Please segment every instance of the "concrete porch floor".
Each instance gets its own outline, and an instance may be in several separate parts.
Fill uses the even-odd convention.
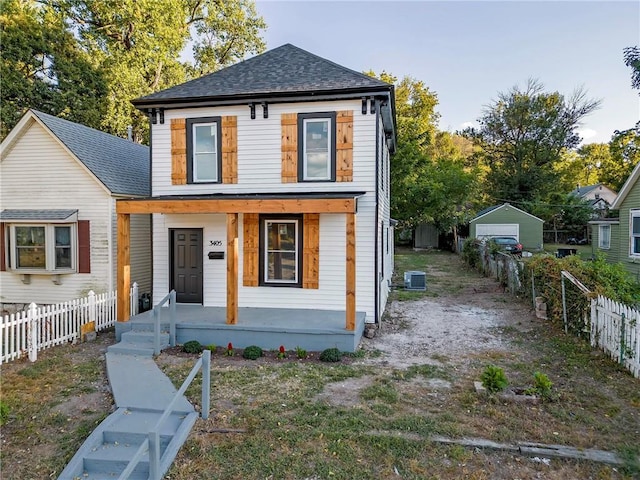
[[[204,345],[226,346],[230,342],[237,348],[244,348],[250,345],[257,345],[264,349],[275,349],[282,345],[289,350],[299,347],[311,351],[318,351],[334,347],[344,351],[352,352],[356,350],[363,334],[366,315],[364,312],[356,312],[356,326],[354,331],[345,330],[345,311],[280,308],[260,308],[242,307],[238,308],[238,323],[234,325],[226,325],[226,309],[222,307],[207,307],[200,305],[176,304],[176,342],[181,345],[190,340],[197,340]],[[116,322],[116,337],[119,342],[122,333],[132,330],[153,331],[153,310],[131,317],[129,322]],[[168,331],[169,319],[169,308],[161,308],[161,330]]]

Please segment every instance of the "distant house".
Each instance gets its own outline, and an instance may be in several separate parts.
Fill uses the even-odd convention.
[[[500,205],[496,205],[486,208],[479,212],[477,216],[470,221],[470,238],[484,239],[499,236],[511,236],[516,238],[523,246],[524,250],[529,250],[538,251],[543,249],[543,220],[513,206],[508,203]]]
[[[0,258],[1,308],[10,311],[24,308],[28,303],[53,304],[84,296],[91,290],[97,293],[115,290],[117,248],[116,199],[149,196],[149,148],[36,110],[29,110],[0,145]],[[131,221],[131,249],[134,260],[131,265],[131,278],[139,284],[141,292],[151,292],[151,256],[150,215],[141,215]]]
[[[616,199],[617,193],[602,183],[598,183],[598,184],[586,186],[582,186],[578,185],[577,188],[570,192],[570,194],[579,198],[589,203],[589,204],[595,211],[604,212],[608,210]]]
[[[638,164],[633,171],[623,186],[615,200],[611,205],[611,210],[618,210],[620,215],[616,218],[607,218],[589,222],[592,226],[592,234],[594,250],[603,253],[607,261],[611,263],[621,263],[633,275],[640,281],[640,184],[638,180],[640,176],[640,164]]]

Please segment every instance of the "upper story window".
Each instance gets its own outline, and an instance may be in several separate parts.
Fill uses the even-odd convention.
[[[609,249],[610,247],[611,225],[599,225],[599,240],[598,244],[599,248],[604,249]]]
[[[206,117],[204,118],[194,118],[186,120],[187,147],[187,177],[188,183],[221,183],[222,167],[220,158],[221,146],[221,122],[220,117]]]
[[[76,259],[74,253],[77,249],[76,244],[76,231],[75,224],[35,224],[31,225],[19,224],[11,224],[10,228],[9,245],[14,247],[10,249],[10,268],[17,271],[34,272],[40,271],[47,272],[71,272],[76,270]]]
[[[630,233],[630,255],[635,256],[640,254],[640,210],[630,210],[630,223],[629,227]]]
[[[301,147],[298,151],[298,180],[311,182],[318,181],[336,181],[336,116],[335,112],[298,114],[298,136],[301,140]]]

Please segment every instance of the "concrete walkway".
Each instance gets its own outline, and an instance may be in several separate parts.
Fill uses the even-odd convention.
[[[124,337],[121,343],[111,346],[106,354],[107,373],[117,409],[92,432],[59,476],[58,480],[91,480],[118,478],[147,439],[152,430],[159,430],[160,438],[159,449],[161,458],[157,475],[153,480],[162,478],[173,462],[178,451],[186,439],[199,415],[184,396],[178,398],[168,418],[158,426],[158,421],[177,393],[177,389],[158,367],[149,352],[149,346],[139,344],[141,340],[137,337],[129,343]],[[151,478],[148,448],[144,448],[141,459],[128,478],[138,480]]]

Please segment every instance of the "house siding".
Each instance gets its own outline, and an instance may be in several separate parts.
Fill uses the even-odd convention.
[[[619,260],[630,273],[640,282],[640,256],[636,255],[634,256],[630,255],[630,214],[631,210],[640,210],[640,183],[636,182],[619,207],[619,235],[618,244]]]
[[[234,106],[169,110],[165,112],[165,123],[152,126],[153,142],[152,195],[202,195],[214,193],[243,194],[261,193],[366,192],[358,201],[358,211],[356,218],[356,310],[366,312],[368,321],[373,321],[375,309],[375,255],[376,241],[380,242],[380,235],[376,236],[376,199],[375,190],[376,168],[376,115],[361,114],[361,100],[347,100],[338,102],[317,102],[269,105],[269,118],[263,119],[260,105],[256,106],[256,118],[251,120],[249,106]],[[353,181],[341,182],[318,182],[282,183],[281,114],[339,111],[353,110]],[[197,184],[173,185],[171,178],[171,120],[177,118],[215,117],[235,116],[237,120],[237,184]],[[292,308],[344,309],[346,305],[345,295],[346,283],[346,214],[320,214],[320,269],[318,289],[264,287],[244,287],[242,279],[243,248],[239,248],[238,306],[243,307],[282,307],[283,303]],[[203,228],[204,282],[203,303],[207,306],[224,306],[226,302],[226,261],[210,260],[206,256],[209,240],[223,240],[223,247],[215,250],[226,250],[226,216],[221,214],[203,215],[153,215],[153,236],[154,303],[167,294],[169,286],[169,228]],[[379,221],[388,223],[388,200],[379,217]],[[239,243],[243,242],[242,215],[239,226]],[[386,148],[383,135],[381,144]]]
[[[10,271],[0,272],[1,298],[2,303],[25,303],[48,304],[61,302],[84,296],[90,289],[98,293],[111,289],[113,279],[109,264],[110,257],[109,250],[111,241],[108,235],[111,197],[109,193],[73,158],[60,145],[43,127],[34,122],[26,130],[7,155],[2,158],[1,168],[0,209],[78,209],[78,220],[90,220],[91,248],[91,274],[62,274],[60,285],[55,285],[50,274],[31,274],[30,284],[22,284],[21,275]]]
[[[476,238],[476,226],[480,224],[519,224],[519,241],[525,249],[537,251],[543,249],[543,222],[527,214],[509,206],[502,206],[476,219],[471,220],[470,225],[470,237]]]

